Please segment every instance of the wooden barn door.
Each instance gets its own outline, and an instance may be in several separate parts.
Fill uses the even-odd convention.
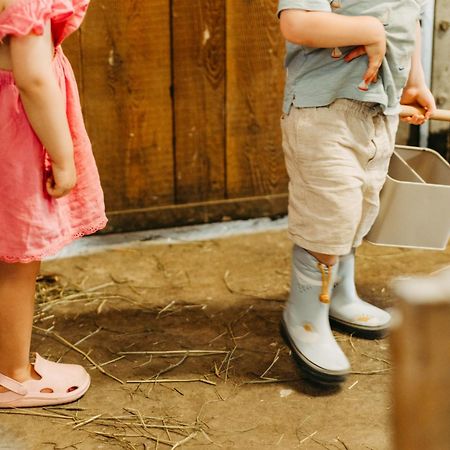
[[[109,231],[121,231],[240,218],[282,214],[286,211],[287,178],[284,170],[279,124],[284,76],[282,62],[284,50],[276,16],[277,0],[92,0],[88,14],[81,30],[68,40],[64,48],[72,63],[78,80],[86,123],[100,171],[110,220]]]

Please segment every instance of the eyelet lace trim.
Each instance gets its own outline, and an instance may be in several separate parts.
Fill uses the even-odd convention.
[[[0,255],[0,261],[8,263],[29,263],[35,261],[40,261],[46,258],[55,254],[59,251],[64,247],[73,241],[84,236],[92,234],[104,228],[107,223],[107,219],[103,218],[102,219],[94,223],[94,225],[83,227],[76,232],[67,237],[63,240],[56,243],[52,245],[45,251],[35,255],[29,256],[20,256]]]

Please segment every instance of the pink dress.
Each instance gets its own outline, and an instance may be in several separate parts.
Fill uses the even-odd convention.
[[[80,26],[90,0],[19,0],[0,13],[0,41],[9,36],[23,36],[31,33],[42,35],[46,21],[51,21],[52,31],[55,46],[54,71],[66,99],[67,116],[72,136],[77,174],[77,184],[68,196],[58,199],[51,198],[45,191],[45,182],[49,167],[49,157],[27,119],[12,72],[0,69],[0,260],[12,263],[40,260],[56,252],[73,240],[81,236],[92,233],[104,227],[107,221],[105,216],[103,194],[90,142],[84,126],[77,87],[72,69],[60,46],[61,42]]]

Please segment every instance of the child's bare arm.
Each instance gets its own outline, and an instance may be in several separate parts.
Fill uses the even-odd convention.
[[[73,155],[73,145],[66,114],[66,105],[52,66],[53,50],[50,26],[48,23],[43,36],[31,35],[23,37],[12,37],[10,43],[12,66],[15,80],[28,118],[34,130],[49,154],[52,161],[52,167],[54,180],[46,186],[50,194],[57,197],[67,194],[75,184],[76,178]]]
[[[411,62],[411,68],[408,80],[403,92],[401,100],[401,104],[413,104],[422,106],[426,111],[425,115],[414,115],[401,120],[416,125],[421,125],[425,120],[429,119],[436,109],[436,106],[434,98],[426,83],[421,60],[421,30],[420,25],[418,22],[416,32],[416,44],[414,53]]]
[[[358,46],[357,51],[352,53],[347,61],[365,54],[369,57],[368,68],[363,78],[367,85],[376,80],[377,74],[386,52],[386,36],[383,24],[376,18],[369,16],[347,16],[324,12],[293,9],[282,11],[280,18],[281,31],[286,40],[301,45],[318,48],[331,48],[343,46]]]
[[[296,44],[310,47],[323,48],[331,48],[343,46],[364,45],[372,44],[385,39],[385,31],[381,22],[376,18],[369,16],[360,16],[354,17],[341,15],[325,12],[308,11],[294,9],[282,11],[280,18],[280,22],[281,32],[287,40]]]

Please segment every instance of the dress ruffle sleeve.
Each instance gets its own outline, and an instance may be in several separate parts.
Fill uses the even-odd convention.
[[[46,22],[50,20],[52,24],[52,29],[55,45],[59,45],[64,39],[79,27],[83,19],[89,4],[89,0],[18,0],[0,13],[0,40],[7,36],[25,36],[31,34],[42,35],[44,31]]]
[[[73,0],[69,2],[63,0],[59,1],[55,1],[55,5],[60,3],[62,8],[66,2],[72,4],[72,13],[65,23],[64,29],[60,36],[55,36],[58,44],[62,42],[65,38],[71,34],[79,28],[83,20],[89,5],[90,0]]]

